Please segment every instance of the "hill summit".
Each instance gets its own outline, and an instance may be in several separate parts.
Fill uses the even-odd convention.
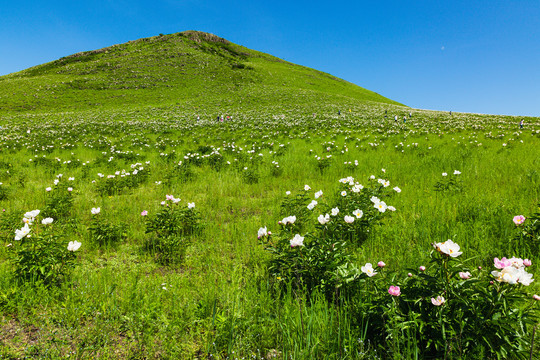
[[[187,31],[179,33],[144,38],[100,49],[78,53],[15,73],[0,77],[0,111],[9,113],[74,111],[123,107],[133,108],[155,106],[177,106],[212,110],[224,108],[252,108],[274,106],[285,108],[302,108],[309,113],[310,104],[321,102],[335,104],[366,102],[401,105],[392,100],[326,73],[291,63],[270,55],[241,46],[215,35],[198,31]]]

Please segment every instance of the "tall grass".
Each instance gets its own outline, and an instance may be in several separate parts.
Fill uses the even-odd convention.
[[[272,120],[273,112],[263,112],[247,120],[218,124],[135,119],[130,123],[95,120],[83,112],[71,119],[21,122],[18,118],[8,123],[1,137],[0,179],[8,197],[0,202],[0,222],[4,246],[0,250],[0,307],[2,311],[1,356],[8,358],[58,358],[72,356],[79,358],[235,358],[326,359],[423,358],[413,329],[398,329],[382,341],[385,347],[369,342],[371,324],[352,309],[361,299],[343,296],[330,301],[316,291],[309,295],[293,287],[278,287],[266,272],[270,255],[257,240],[257,228],[264,226],[275,232],[282,217],[280,206],[286,191],[297,191],[306,185],[330,195],[338,186],[338,180],[349,175],[366,182],[370,175],[382,175],[401,190],[392,204],[396,209],[353,254],[357,265],[383,260],[389,269],[401,274],[428,262],[432,243],[455,239],[469,257],[476,257],[479,265],[489,269],[495,257],[530,256],[508,246],[516,230],[511,218],[517,214],[531,215],[537,208],[540,193],[538,120],[523,132],[513,133],[515,120],[502,117],[486,118],[456,114],[450,126],[439,123],[448,115],[418,111],[406,125],[381,120],[383,107],[372,107],[372,115],[360,112],[315,123],[312,117],[298,116],[291,120]],[[45,190],[61,172],[63,182],[72,177],[74,202],[67,220],[56,225],[65,242],[76,240],[82,242],[75,271],[54,288],[13,280],[8,244],[14,243],[13,232],[25,211],[44,208],[49,193]],[[191,241],[182,263],[168,266],[156,263],[154,254],[142,250],[146,237],[143,210],[155,215],[167,193],[182,199],[180,203],[194,202],[202,215],[203,231]],[[99,192],[93,181],[122,170],[134,172],[130,165],[138,162],[151,173],[140,185],[123,188],[108,195]],[[91,207],[101,207],[101,215],[128,235],[118,246],[101,246],[90,241]],[[184,159],[202,147],[207,146],[223,155],[223,166],[218,169],[207,164],[205,158]],[[435,185],[444,179],[442,172],[460,178],[460,190],[436,191]],[[191,176],[174,175],[179,161],[190,162]],[[330,165],[321,171],[315,156],[330,155]],[[255,169],[257,182],[246,181],[242,168]],[[90,163],[76,167],[63,162],[67,159]],[[282,173],[272,174],[272,161],[278,161]],[[529,293],[539,292],[536,281],[528,289]],[[532,254],[534,275],[539,254]],[[174,153],[177,159],[169,161],[164,154]],[[42,149],[47,145],[55,146],[50,152]],[[327,150],[329,140],[336,146]],[[313,217],[320,215],[315,207]]]

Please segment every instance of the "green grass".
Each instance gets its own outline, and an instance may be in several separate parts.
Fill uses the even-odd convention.
[[[381,102],[391,104],[399,104],[375,93],[325,73],[287,62],[267,54],[252,50],[203,33],[184,32],[175,34],[142,39],[102,49],[72,55],[16,73],[0,77],[0,103],[2,112],[49,112],[111,109],[118,107],[138,109],[145,106],[175,106],[192,110],[202,116],[205,111],[210,111],[213,118],[234,108],[254,109],[258,106],[303,104],[308,114],[314,99],[323,100],[328,103],[355,102]]]
[[[484,117],[470,119],[465,115],[454,115],[454,128],[465,128],[451,133],[432,119],[433,113],[417,111],[406,125],[360,113],[336,118],[328,113],[314,129],[312,116],[298,116],[294,122],[271,120],[271,114],[221,124],[146,120],[144,112],[129,122],[109,122],[91,118],[89,113],[74,114],[68,121],[29,121],[21,126],[19,117],[6,125],[3,134],[2,181],[10,194],[1,204],[8,214],[43,208],[46,191],[59,172],[64,178],[74,176],[75,205],[70,214],[76,225],[61,230],[66,242],[76,239],[83,243],[76,272],[57,289],[50,290],[15,284],[10,279],[10,265],[6,261],[2,268],[3,328],[8,335],[2,339],[6,356],[64,357],[74,350],[78,357],[141,358],[237,357],[256,355],[257,359],[275,351],[294,358],[347,358],[369,358],[376,355],[369,344],[360,345],[362,330],[348,317],[347,306],[338,309],[320,299],[309,305],[289,294],[282,300],[274,301],[275,292],[265,281],[265,263],[268,257],[256,237],[258,227],[267,226],[274,231],[281,216],[279,206],[287,190],[299,190],[306,184],[329,195],[339,179],[351,175],[363,180],[384,168],[391,185],[403,189],[392,205],[398,209],[356,252],[356,264],[384,260],[390,268],[400,271],[427,263],[431,242],[453,239],[460,244],[467,257],[478,256],[478,264],[490,269],[493,257],[520,255],[508,253],[507,241],[514,234],[513,215],[533,213],[539,198],[538,158],[531,155],[539,148],[538,122],[524,132],[510,133],[516,122],[502,118],[504,129],[490,125],[493,117],[484,121],[482,131],[466,130],[481,123]],[[184,203],[193,201],[203,215],[205,230],[188,246],[186,259],[182,265],[164,267],[154,262],[152,255],[141,250],[145,235],[140,211],[155,212],[166,193],[176,195]],[[97,173],[112,174],[138,161],[148,167],[152,175],[141,186],[109,196],[96,193]],[[129,236],[119,247],[100,249],[89,241],[90,208],[99,206],[111,222],[124,226]],[[204,145],[212,145],[223,154],[225,165],[219,172],[206,165],[193,166],[194,178],[165,180],[177,161]],[[450,173],[460,169],[464,191],[438,194],[433,187],[444,171]],[[258,184],[245,184],[240,171],[232,168],[236,158],[248,167],[252,157],[260,157]],[[321,173],[313,155],[324,155],[329,141],[335,142],[331,165]],[[270,175],[271,161],[277,161],[284,172],[278,178]],[[134,152],[134,159],[124,160],[110,150]],[[69,169],[67,159],[79,159],[90,163]],[[339,312],[341,343],[334,337]],[[178,159],[170,163],[162,159],[174,151]],[[359,165],[349,169],[343,162],[358,160]],[[5,243],[13,242],[11,231],[5,231]],[[298,311],[304,312],[304,329],[302,333]],[[40,149],[46,144],[54,146],[49,154]],[[43,154],[50,162],[34,164]],[[273,155],[283,143],[285,151],[279,156]],[[492,137],[495,132],[509,135]],[[156,116],[166,117],[165,110]],[[5,246],[1,256],[7,258]]]
[[[270,255],[256,238],[259,226],[277,232],[285,192],[301,190],[306,184],[330,197],[342,177],[353,176],[364,185],[371,174],[387,179],[402,190],[391,199],[396,210],[351,254],[357,267],[382,260],[401,277],[421,265],[428,265],[431,243],[452,239],[460,244],[465,258],[475,257],[476,264],[491,272],[494,257],[524,256],[533,259],[532,271],[537,279],[539,255],[512,248],[509,241],[517,231],[511,217],[521,214],[531,216],[540,201],[540,118],[527,118],[521,131],[515,117],[412,110],[334,77],[229,43],[196,41],[185,33],[147,39],[66,58],[1,78],[0,182],[8,197],[0,201],[0,232],[3,241],[0,250],[0,358],[160,359],[226,358],[335,359],[423,358],[414,334],[397,331],[382,347],[372,342],[371,324],[362,322],[355,310],[362,299],[346,298],[330,303],[316,291],[309,295],[277,287],[266,271]],[[72,177],[74,204],[66,221],[53,225],[65,243],[75,240],[82,242],[74,272],[53,287],[15,281],[8,248],[24,212],[45,207],[47,191],[59,173],[64,181]],[[167,193],[182,199],[180,203],[194,202],[202,217],[203,231],[191,239],[183,263],[166,266],[156,262],[154,254],[143,249],[146,238],[143,209],[154,215]],[[128,237],[116,246],[100,246],[90,241],[91,207],[101,207],[101,216],[124,229]],[[140,185],[109,194],[100,193],[94,181],[123,170],[131,173],[136,162],[151,172]],[[434,185],[455,170],[461,171],[462,191],[437,192]],[[222,168],[212,168],[202,155],[217,151],[223,156]],[[194,162],[190,178],[178,173],[176,166],[187,158]],[[320,172],[315,156],[332,155],[329,167]],[[245,166],[257,174],[256,182],[248,183],[242,173]],[[530,295],[539,292],[537,281],[524,290]],[[216,115],[232,115],[232,121],[216,122]],[[274,176],[272,160],[278,162],[282,173]],[[406,123],[401,120],[412,111]]]

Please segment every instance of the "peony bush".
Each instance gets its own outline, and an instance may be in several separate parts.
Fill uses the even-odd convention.
[[[75,253],[81,247],[81,243],[77,241],[71,241],[67,243],[59,236],[54,233],[54,219],[49,217],[40,219],[40,210],[33,210],[25,213],[21,223],[25,224],[19,229],[15,230],[15,234],[12,242],[8,244],[9,254],[10,260],[13,266],[13,275],[19,281],[24,281],[41,282],[48,286],[56,284],[63,278],[68,275],[75,265],[75,261],[76,257]]]

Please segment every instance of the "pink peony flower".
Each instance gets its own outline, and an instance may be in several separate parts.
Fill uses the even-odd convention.
[[[377,266],[382,268],[386,266],[386,265],[383,261],[379,261],[377,264]]]
[[[540,296],[535,294],[534,296],[533,294],[533,299],[537,301],[540,301]]]
[[[512,265],[512,262],[508,259],[505,257],[501,258],[503,259],[494,258],[494,264],[495,268],[499,269],[503,269],[507,267]]]
[[[437,296],[437,298],[431,298],[432,305],[439,306],[445,303],[445,301],[444,297],[440,296]]]
[[[527,267],[531,266],[532,265],[532,261],[529,259],[524,259],[523,261],[523,265]]]
[[[423,272],[424,270],[425,272],[426,268],[425,266],[421,266],[420,265],[419,270]]]
[[[518,216],[514,216],[513,221],[515,224],[517,226],[522,225],[526,218],[522,215],[516,215]]]
[[[148,215],[148,211],[146,210],[145,210],[141,212],[141,216],[147,216]]]
[[[400,296],[401,292],[400,291],[400,287],[398,286],[390,286],[389,290],[388,288],[388,293],[393,296]]]
[[[459,272],[459,274],[460,278],[465,280],[470,278],[471,276],[470,272]]]

